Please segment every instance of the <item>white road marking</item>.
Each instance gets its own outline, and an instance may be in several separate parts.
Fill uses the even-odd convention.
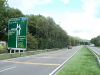
[[[81,47],[77,50],[76,51],[76,52],[66,60],[59,66],[50,73],[49,75],[55,75],[56,72],[68,61],[79,51]]]
[[[16,66],[11,66],[13,67],[10,67],[0,70],[0,72],[3,72],[9,70],[16,68]]]

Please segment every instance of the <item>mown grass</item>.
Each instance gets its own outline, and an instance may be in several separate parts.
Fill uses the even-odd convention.
[[[61,71],[56,74],[58,75],[100,75],[100,68],[97,63],[96,58],[94,56],[87,48],[83,47],[69,62],[67,62],[61,70]]]

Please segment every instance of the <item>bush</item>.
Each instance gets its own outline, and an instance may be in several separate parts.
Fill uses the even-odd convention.
[[[6,47],[7,46],[4,46],[0,45],[0,53],[3,53],[7,52]]]
[[[37,49],[37,47],[38,43],[36,38],[30,34],[28,34],[27,38],[28,44],[27,42],[28,46],[27,44],[28,47],[28,51],[29,50],[33,49],[31,50],[36,49]]]

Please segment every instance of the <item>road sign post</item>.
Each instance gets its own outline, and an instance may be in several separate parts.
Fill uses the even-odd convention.
[[[13,18],[9,20],[8,25],[8,49],[12,51],[13,52],[15,52],[19,50],[20,51],[26,50],[27,48],[27,18]]]

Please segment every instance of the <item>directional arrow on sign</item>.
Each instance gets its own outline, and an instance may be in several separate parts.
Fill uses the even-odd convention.
[[[17,28],[16,28],[18,36],[19,34],[20,36],[21,26],[17,24]]]

